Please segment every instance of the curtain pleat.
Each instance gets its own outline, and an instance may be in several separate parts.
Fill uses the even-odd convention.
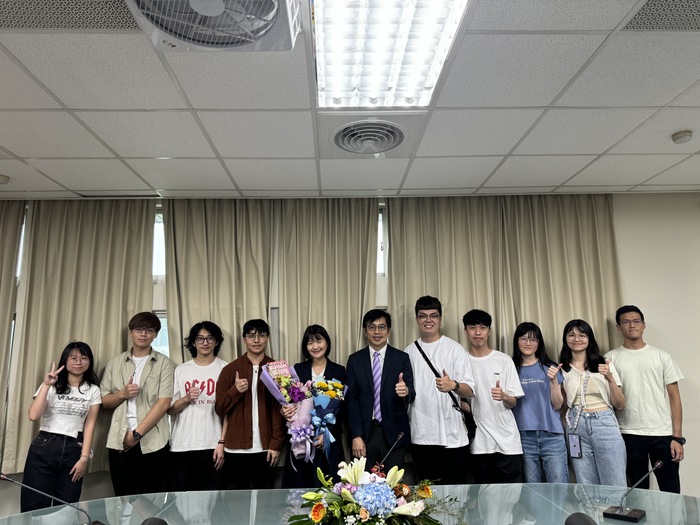
[[[375,305],[376,286],[378,205],[377,199],[326,199],[322,200],[285,200],[280,202],[279,285],[280,328],[280,356],[293,363],[303,360],[300,343],[305,328],[311,324],[320,324],[328,330],[332,340],[332,360],[345,365],[349,354],[365,345],[361,327],[362,314]]]
[[[274,202],[267,200],[165,200],[163,205],[166,249],[166,293],[171,357],[176,364],[188,360],[190,356],[183,346],[192,324],[208,319],[222,328],[225,340],[219,355],[223,359],[229,361],[244,353],[241,330],[244,322],[252,318],[268,319],[271,272],[271,248],[273,240],[272,218]]]
[[[29,422],[26,412],[36,388],[68,342],[78,340],[86,341],[94,351],[98,376],[110,358],[124,351],[127,345],[127,322],[135,312],[152,309],[153,298],[152,275],[152,258],[155,202],[147,200],[123,201],[38,201],[30,203],[27,219],[22,273],[17,302],[17,321],[11,363],[12,384],[9,393],[7,428],[11,430],[6,437],[2,470],[16,472],[22,470],[27,449],[39,425]],[[95,458],[91,463],[92,470],[104,470],[106,463],[106,432],[110,421],[105,410],[99,417],[94,444]]]

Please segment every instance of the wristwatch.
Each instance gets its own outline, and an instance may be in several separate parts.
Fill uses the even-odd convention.
[[[133,436],[136,441],[138,441],[143,437],[138,431],[134,429],[132,432]]]
[[[685,445],[686,443],[686,438],[673,436],[672,439],[674,441],[682,445]]]

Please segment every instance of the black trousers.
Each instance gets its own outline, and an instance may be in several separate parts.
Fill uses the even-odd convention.
[[[372,424],[365,447],[366,451],[366,462],[365,467],[368,471],[381,461],[389,451],[393,444],[388,441],[381,423],[375,421]],[[383,465],[383,472],[387,473],[393,466],[397,466],[401,470],[404,466],[405,447],[395,447],[387,457]]]
[[[649,436],[626,434],[622,434],[625,443],[627,455],[627,474],[630,487],[644,476],[655,462],[659,460],[663,461],[663,467],[654,472],[661,491],[676,493],[680,493],[679,463],[672,461],[670,450],[671,436]],[[649,477],[638,486],[638,488],[649,489]]]
[[[126,452],[119,451],[114,449],[108,449],[109,457],[110,473],[114,491],[116,496],[156,493],[165,491],[165,484],[169,471],[168,464],[169,444],[161,449],[144,455],[139,444]]]
[[[479,484],[512,483],[523,483],[523,454],[509,455],[498,453],[492,453],[490,454],[475,454],[471,456],[474,473],[474,483]]]
[[[169,459],[170,467],[170,475],[166,485],[167,490],[175,492],[181,491],[212,490],[224,490],[224,466],[216,471],[213,458],[214,449],[206,450],[199,450],[176,452],[171,451]]]
[[[275,469],[268,464],[267,459],[267,452],[253,453],[230,453],[226,452],[224,465],[225,473],[225,485],[227,489],[232,490],[267,489],[273,488],[275,479]]]
[[[419,480],[431,480],[438,484],[450,485],[461,484],[467,484],[470,466],[469,446],[454,448],[447,448],[443,446],[411,444],[411,454],[416,471]]]

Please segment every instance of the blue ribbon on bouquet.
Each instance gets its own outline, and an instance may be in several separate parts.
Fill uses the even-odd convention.
[[[336,418],[333,413],[329,413],[321,417],[315,415],[315,411],[312,411],[312,416],[311,421],[313,425],[317,430],[316,435],[324,434],[324,451],[328,460],[330,461],[330,452],[331,444],[336,441],[327,425],[332,425],[336,423]]]

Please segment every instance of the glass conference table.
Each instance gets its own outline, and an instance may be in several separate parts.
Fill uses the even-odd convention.
[[[301,490],[279,490],[164,493],[84,501],[78,505],[88,512],[92,520],[109,525],[140,525],[148,517],[160,517],[170,525],[262,524],[284,525],[290,515],[301,514]],[[607,507],[619,504],[625,489],[611,487],[570,484],[506,484],[490,485],[434,486],[436,496],[453,496],[458,502],[456,506],[460,520],[450,516],[432,515],[447,525],[466,523],[470,525],[563,525],[567,517],[573,513],[586,513],[598,523],[623,524],[627,522],[605,518],[602,513]],[[699,499],[693,497],[636,489],[628,495],[626,506],[646,510],[646,517],[640,522],[656,525],[700,524]],[[0,518],[0,525],[74,525],[88,522],[85,515],[66,505],[49,509]]]

